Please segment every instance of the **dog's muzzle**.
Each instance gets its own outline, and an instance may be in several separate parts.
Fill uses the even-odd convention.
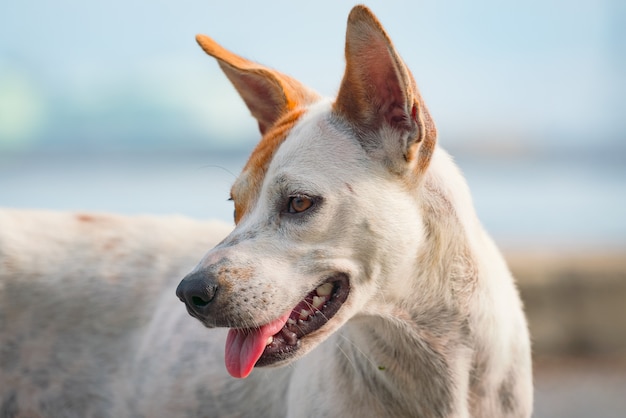
[[[215,298],[218,288],[217,279],[211,272],[205,269],[200,269],[189,274],[181,281],[176,290],[176,295],[185,304],[189,314],[205,323],[207,322],[211,308],[211,303]]]

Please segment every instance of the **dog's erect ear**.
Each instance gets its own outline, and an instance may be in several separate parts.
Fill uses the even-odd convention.
[[[260,131],[263,135],[281,116],[291,110],[314,102],[320,98],[317,94],[290,77],[241,57],[227,50],[205,35],[198,35],[196,39],[198,43],[206,53],[217,59],[220,66],[245,102],[253,116],[257,119]]]
[[[355,6],[348,17],[345,48],[346,62],[346,69],[334,108],[336,113],[349,122],[367,148],[378,147],[397,155],[386,155],[392,158],[400,157],[404,161],[413,163],[418,170],[426,170],[436,141],[436,129],[411,74],[396,51],[390,39],[379,22],[369,9],[364,6]],[[385,139],[379,134],[384,126],[401,132],[402,140],[400,144],[382,144],[373,142]]]

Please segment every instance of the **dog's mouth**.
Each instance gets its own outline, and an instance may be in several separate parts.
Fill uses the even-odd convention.
[[[350,290],[348,277],[342,273],[328,279],[308,294],[289,312],[277,319],[256,329],[242,329],[236,328],[229,331],[226,347],[226,366],[232,377],[245,378],[255,366],[268,366],[288,359],[294,355],[301,345],[301,341],[324,326],[339,310],[347,298]]]

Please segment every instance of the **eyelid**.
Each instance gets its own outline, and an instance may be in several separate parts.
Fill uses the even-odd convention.
[[[233,218],[235,222],[236,224],[237,222],[238,217],[237,214],[236,205],[233,205],[236,207],[233,210]],[[231,202],[234,202],[234,199],[231,195],[227,200]]]

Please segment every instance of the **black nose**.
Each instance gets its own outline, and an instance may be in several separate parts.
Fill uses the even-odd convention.
[[[188,311],[191,315],[199,319],[205,319],[209,312],[210,307],[218,288],[216,279],[211,273],[206,270],[202,269],[189,274],[181,281],[176,290],[176,294],[181,301],[185,303]]]

